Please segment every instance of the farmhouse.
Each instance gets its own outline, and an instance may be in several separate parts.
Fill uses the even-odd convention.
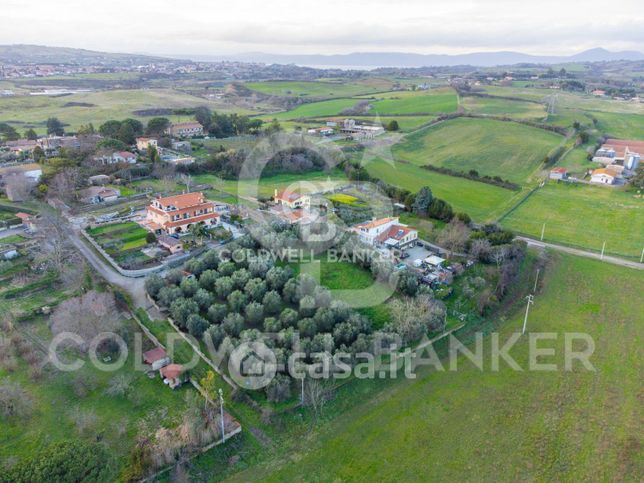
[[[36,140],[27,140],[19,139],[21,140],[8,141],[5,143],[11,152],[16,153],[31,153],[38,144]]]
[[[386,217],[388,218],[376,219],[369,222],[361,223],[351,227],[350,231],[357,233],[361,241],[372,246],[382,245],[391,248],[403,249],[412,244],[418,239],[418,235],[417,231],[405,225],[399,223],[399,217]]]
[[[549,178],[555,180],[562,180],[566,179],[568,175],[567,173],[567,169],[562,167],[556,167],[551,170],[549,174]]]
[[[21,220],[23,226],[26,230],[30,232],[34,232],[36,229],[35,220],[34,216],[31,215],[27,213],[22,212],[18,212],[17,214],[16,212],[16,217]]]
[[[322,136],[328,136],[333,135],[335,131],[332,127],[321,127],[309,129],[307,130],[307,134]]]
[[[168,128],[167,133],[175,137],[190,137],[203,135],[203,127],[200,123],[196,122],[185,122],[183,123],[179,123],[173,124]]]
[[[613,164],[620,164],[629,170],[635,170],[639,165],[641,158],[644,153],[644,141],[612,139],[607,139],[605,143],[596,152],[593,161],[608,165]]]
[[[154,138],[144,137],[137,137],[136,140],[136,144],[137,150],[142,151],[147,151],[150,147],[151,146],[157,148],[158,142],[158,140]]]
[[[153,232],[169,234],[187,232],[193,224],[203,224],[207,226],[213,226],[217,225],[220,215],[215,212],[215,204],[207,200],[202,192],[196,192],[155,199],[147,209],[146,219],[142,224]]]
[[[310,208],[310,203],[311,199],[309,195],[298,193],[293,192],[286,190],[279,192],[275,189],[273,198],[274,202],[278,205],[285,206],[291,209],[306,208]]]
[[[340,129],[341,133],[349,134],[357,137],[366,138],[372,138],[376,136],[380,135],[384,133],[384,128],[381,126],[366,125],[362,124],[357,124],[355,120],[351,119],[345,119]]]
[[[590,182],[592,183],[613,185],[617,176],[616,172],[608,168],[600,168],[602,169],[597,169],[592,172],[591,178]]]

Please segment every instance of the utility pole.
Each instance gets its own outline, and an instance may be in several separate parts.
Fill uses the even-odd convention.
[[[543,223],[541,234],[540,240],[543,241],[544,236],[545,232],[545,229],[546,223]]]
[[[540,269],[537,269],[536,274],[534,286],[533,291],[533,293],[535,293],[537,288],[538,279],[539,277]]]
[[[644,259],[644,249],[643,247],[640,259],[640,263],[643,263]]]
[[[526,327],[528,318],[528,316],[530,305],[534,304],[534,296],[530,294],[526,297],[527,301],[526,311],[525,314],[523,327],[522,332],[522,334],[525,334]]]
[[[304,374],[302,375],[301,384],[301,405],[304,406]]]
[[[606,241],[604,241],[601,252],[600,259],[601,260],[603,260],[604,256],[605,247],[606,245]]]
[[[225,441],[225,431],[224,416],[224,412],[223,408],[224,404],[223,395],[223,391],[220,387],[218,393],[219,393],[220,407],[221,426],[222,438],[222,443],[226,442]]]

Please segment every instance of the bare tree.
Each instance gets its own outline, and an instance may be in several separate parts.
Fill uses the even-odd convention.
[[[36,222],[36,232],[35,239],[39,242],[40,248],[40,252],[36,257],[36,262],[46,264],[48,267],[62,274],[64,270],[79,266],[75,263],[71,262],[78,262],[78,255],[68,235],[69,229],[57,215],[48,213],[44,213]]]
[[[60,199],[65,202],[73,201],[75,198],[76,189],[80,186],[82,178],[79,168],[66,168],[55,175],[49,184],[49,194]]]
[[[69,299],[60,304],[50,318],[50,327],[54,336],[63,332],[70,332],[78,335],[84,340],[81,350],[87,350],[89,342],[101,332],[115,332],[121,328],[121,321],[116,306],[113,294],[105,292],[101,293],[94,291],[89,291],[81,296]]]
[[[26,201],[34,184],[23,173],[17,172],[5,176],[5,189],[8,199],[12,201]]]
[[[407,343],[416,340],[429,331],[434,332],[443,330],[445,326],[446,309],[444,303],[439,300],[433,299],[431,295],[427,294],[423,294],[415,297],[406,297],[393,300],[390,304],[392,319],[396,331],[403,339]]]
[[[33,407],[31,395],[17,382],[11,382],[7,380],[0,383],[0,417],[3,419],[16,418],[23,418],[30,415]]]
[[[304,392],[304,405],[312,408],[316,416],[319,416],[324,406],[332,397],[332,390],[324,384],[321,380],[315,379],[307,379]]]
[[[438,244],[443,246],[453,253],[462,252],[469,237],[470,231],[469,229],[462,221],[455,217],[449,223],[438,236]]]

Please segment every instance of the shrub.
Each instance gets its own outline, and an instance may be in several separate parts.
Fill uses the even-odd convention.
[[[146,235],[146,241],[148,244],[152,244],[157,242],[157,238],[155,234],[152,232],[148,232]]]
[[[287,400],[291,397],[291,378],[283,374],[277,374],[266,388],[265,393],[266,391],[267,399],[271,402],[283,402]]]
[[[187,320],[187,328],[190,334],[196,338],[200,338],[203,334],[205,330],[209,327],[209,323],[204,318],[197,314],[191,314]]]
[[[186,297],[193,297],[199,288],[199,284],[195,278],[189,277],[185,277],[180,283],[180,287],[185,298]]]
[[[147,292],[151,297],[156,298],[159,292],[165,285],[165,281],[158,275],[154,274],[146,279],[145,284],[145,288]]]
[[[223,322],[224,318],[228,312],[228,307],[224,304],[212,304],[208,309],[207,315],[209,320],[214,324],[219,324]]]
[[[229,313],[224,319],[222,326],[227,335],[234,337],[238,337],[243,329],[244,323],[244,318],[238,313]]]
[[[239,290],[235,290],[227,297],[228,304],[231,310],[235,312],[242,312],[248,301],[248,300],[245,294]]]
[[[196,302],[200,309],[200,310],[205,311],[209,308],[213,301],[212,295],[206,290],[202,288],[199,288],[194,295],[192,299]]]

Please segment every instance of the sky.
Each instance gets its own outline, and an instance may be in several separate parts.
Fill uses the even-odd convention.
[[[596,47],[612,50],[644,50],[644,10],[640,0],[539,0],[535,1],[517,0],[327,0],[314,2],[299,0],[193,0],[181,2],[176,0],[111,0],[100,2],[85,0],[2,0],[0,4],[0,44],[33,44],[80,48],[103,51],[171,55],[225,55],[248,52],[262,52],[286,54],[326,54],[360,52],[411,52],[429,54],[451,54],[484,51],[510,50],[543,55],[565,55]]]

